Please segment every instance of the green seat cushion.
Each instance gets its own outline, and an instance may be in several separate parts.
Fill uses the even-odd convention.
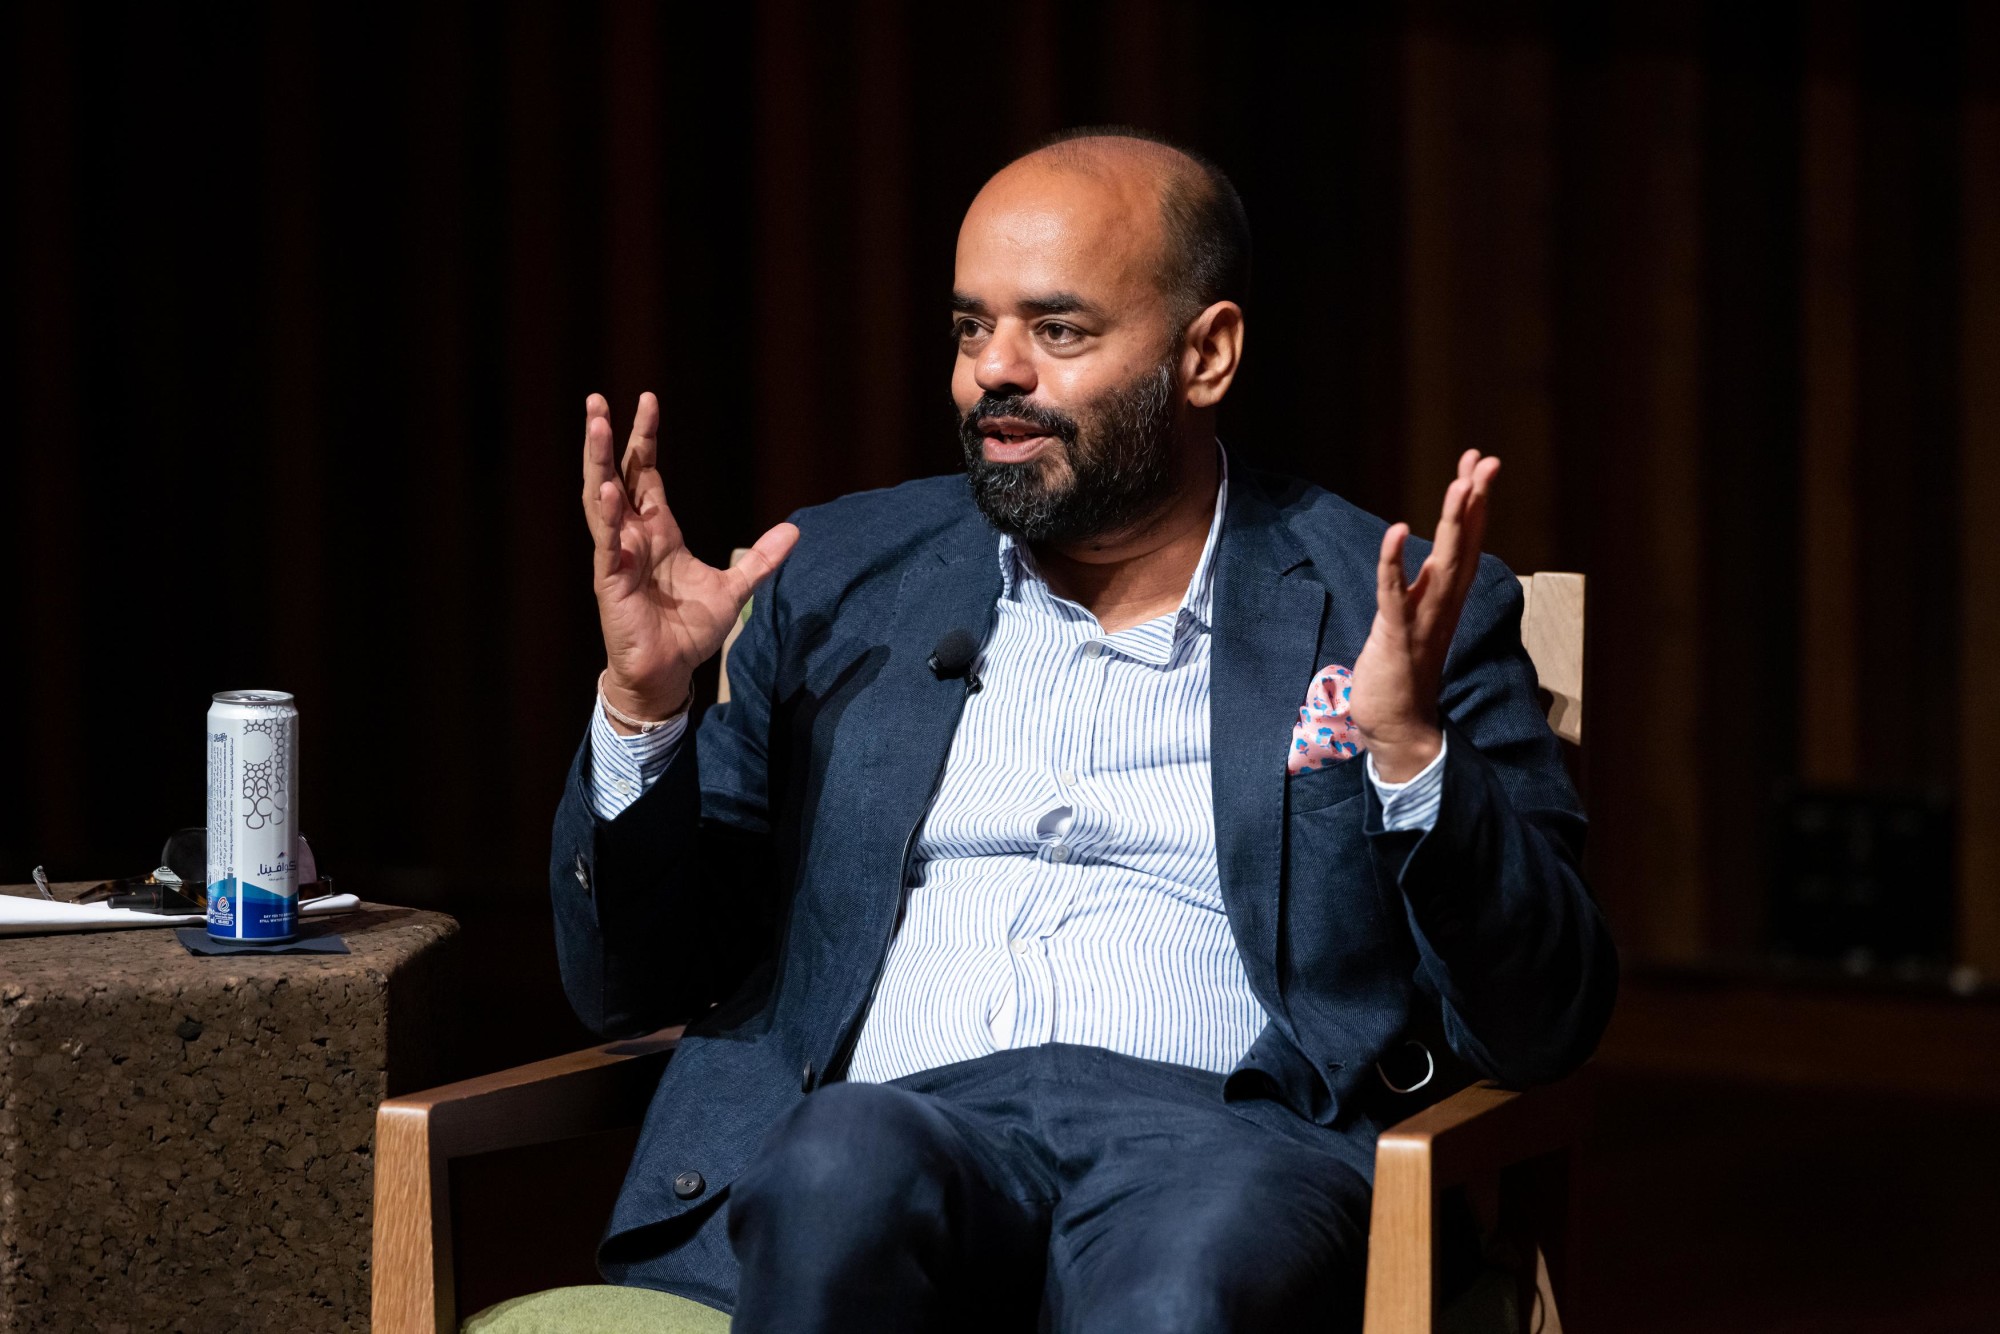
[[[461,1334],[729,1334],[730,1316],[686,1298],[644,1288],[612,1285],[588,1285],[552,1289],[494,1304],[463,1321]]]
[[[642,1288],[608,1285],[589,1285],[553,1289],[497,1303],[468,1318],[461,1326],[461,1334],[728,1334],[731,1319],[723,1313],[686,1298]],[[1453,1300],[1440,1315],[1440,1334],[1480,1334],[1518,1328],[1512,1276],[1499,1269],[1488,1269],[1470,1289]]]

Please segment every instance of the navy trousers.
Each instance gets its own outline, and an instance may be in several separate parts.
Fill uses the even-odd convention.
[[[1278,1108],[1261,1125],[1224,1104],[1219,1075],[1060,1044],[1004,1052],[878,1085],[837,1083],[820,1089],[778,1123],[730,1192],[728,1232],[742,1271],[734,1323],[736,1334],[813,1331],[1114,1331],[1121,1334],[1359,1328],[1370,1187],[1340,1143]]]

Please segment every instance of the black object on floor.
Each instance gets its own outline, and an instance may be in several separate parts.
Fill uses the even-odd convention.
[[[293,940],[272,944],[213,939],[202,927],[183,927],[175,929],[175,936],[191,955],[319,953],[346,954],[350,952],[342,937],[335,935],[302,936]]]

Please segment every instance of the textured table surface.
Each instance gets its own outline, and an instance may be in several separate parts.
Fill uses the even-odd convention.
[[[440,914],[368,904],[307,928],[342,935],[351,954],[190,956],[167,927],[0,939],[0,1330],[139,1334],[143,1331],[365,1330],[368,1314],[373,1111],[381,1098],[434,1084],[456,1028],[456,922]],[[56,886],[59,898],[84,886]]]

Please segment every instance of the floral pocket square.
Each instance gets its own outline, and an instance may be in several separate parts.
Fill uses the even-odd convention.
[[[1315,675],[1299,713],[1288,757],[1288,772],[1294,775],[1355,758],[1362,748],[1360,734],[1348,718],[1353,673],[1346,667],[1336,663],[1321,668]]]

